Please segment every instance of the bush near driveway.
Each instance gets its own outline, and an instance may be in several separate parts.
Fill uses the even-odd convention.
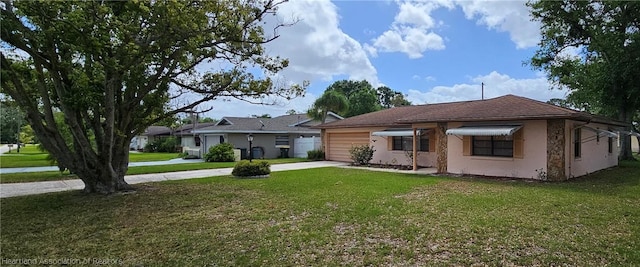
[[[235,158],[233,150],[233,146],[229,143],[221,143],[210,148],[208,153],[204,157],[205,161],[210,162],[231,162],[235,161]]]
[[[307,152],[308,157],[307,158],[307,159],[312,160],[324,160],[325,158],[325,154],[323,150],[319,149],[317,150],[311,150]]]
[[[266,161],[255,161],[251,162],[247,160],[244,160],[237,163],[234,167],[232,171],[232,175],[239,177],[243,177],[260,176],[269,175],[271,171],[270,170],[270,164]]]
[[[367,165],[372,160],[374,152],[373,146],[365,145],[355,145],[357,146],[352,146],[349,151],[351,159],[353,160],[353,164],[356,165]]]

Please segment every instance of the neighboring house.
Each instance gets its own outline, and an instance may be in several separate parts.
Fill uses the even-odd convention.
[[[350,146],[362,144],[371,145],[376,149],[372,163],[413,165],[414,171],[418,166],[436,167],[439,173],[467,174],[506,177],[558,180],[564,180],[618,165],[617,131],[626,124],[597,116],[513,95],[484,100],[399,107],[370,113],[316,126],[322,130],[325,151],[327,160],[350,161],[349,152]]]
[[[164,126],[149,126],[144,132],[137,136],[132,139],[135,140],[135,144],[130,144],[130,148],[134,150],[143,150],[147,143],[151,142],[157,139],[169,136],[171,132],[171,128]]]
[[[131,143],[130,148],[136,150],[143,150],[146,144],[155,140],[172,136],[177,137],[180,141],[180,146],[184,149],[199,149],[200,144],[199,139],[196,134],[193,133],[193,130],[214,125],[216,123],[197,123],[195,124],[186,124],[181,126],[174,130],[165,126],[150,126],[141,134],[133,138]]]
[[[201,147],[201,155],[206,154],[212,146],[225,142],[230,143],[236,148],[241,150],[241,158],[248,158],[249,150],[248,134],[252,136],[253,158],[303,157],[306,157],[306,151],[320,148],[320,130],[309,127],[317,125],[321,122],[309,118],[306,114],[282,115],[274,118],[258,118],[224,117],[213,126],[203,128],[193,131],[200,135],[202,144]],[[343,119],[339,115],[330,112],[327,119],[328,122]]]
[[[217,123],[196,123],[194,124],[188,124],[181,126],[175,130],[174,135],[180,139],[180,144],[184,151],[186,149],[199,149],[201,145],[201,140],[198,134],[197,134],[192,131],[212,126]]]

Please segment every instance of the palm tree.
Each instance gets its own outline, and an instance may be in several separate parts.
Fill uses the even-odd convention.
[[[321,97],[317,99],[307,113],[310,117],[314,119],[319,120],[323,123],[325,123],[327,115],[329,111],[340,113],[344,112],[348,110],[348,102],[346,97],[342,94],[333,90],[327,90]]]

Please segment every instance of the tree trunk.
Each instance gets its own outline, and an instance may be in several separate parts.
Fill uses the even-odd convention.
[[[124,149],[122,143],[124,138],[116,138],[116,145],[111,146],[112,150],[111,152],[112,156],[110,161],[99,158],[94,162],[89,162],[85,165],[77,164],[69,169],[77,175],[85,184],[84,192],[88,193],[109,194],[121,191],[131,191],[135,189],[126,182],[124,178],[128,168],[129,156],[128,149]]]

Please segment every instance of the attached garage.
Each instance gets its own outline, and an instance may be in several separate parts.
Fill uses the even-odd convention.
[[[370,138],[370,132],[353,132],[351,133],[327,133],[327,139],[326,143],[327,145],[326,152],[327,159],[333,161],[352,162],[349,151],[352,146],[359,145],[368,145]]]

